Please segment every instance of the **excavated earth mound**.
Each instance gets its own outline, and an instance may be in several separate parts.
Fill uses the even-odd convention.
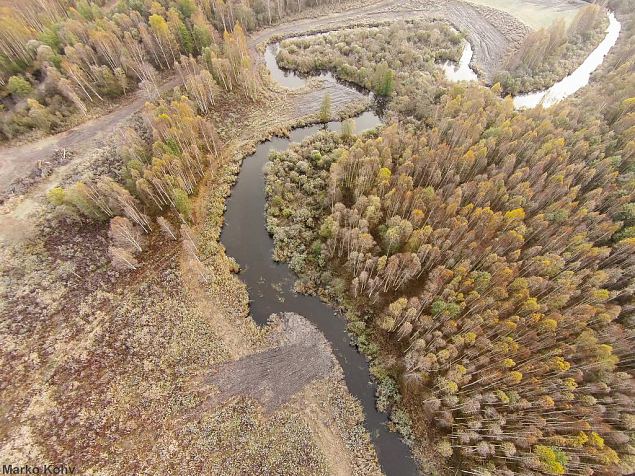
[[[267,350],[233,361],[218,365],[208,373],[197,377],[194,384],[199,391],[213,386],[216,391],[207,399],[206,406],[217,406],[234,397],[242,396],[257,400],[267,412],[271,412],[287,402],[297,393],[314,380],[328,377],[334,372],[342,373],[329,344],[321,332],[302,316],[292,313],[282,313],[272,316],[269,325],[272,329],[270,336],[272,347]]]

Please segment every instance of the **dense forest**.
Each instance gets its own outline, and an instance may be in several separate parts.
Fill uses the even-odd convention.
[[[89,112],[90,107],[107,105],[110,101],[140,86],[150,99],[156,99],[161,85],[160,72],[174,69],[181,56],[203,57],[215,80],[226,89],[232,88],[227,76],[240,76],[239,81],[255,81],[249,74],[239,72],[247,63],[236,64],[232,58],[231,45],[227,45],[226,34],[234,32],[234,25],[241,25],[241,30],[250,31],[278,21],[284,17],[328,2],[316,1],[273,2],[269,0],[239,1],[211,1],[175,0],[156,1],[122,0],[114,4],[81,1],[49,0],[42,3],[35,0],[26,0],[0,9],[0,140],[12,139],[33,130],[47,133],[61,129]]]
[[[382,131],[359,136],[323,132],[286,153],[273,154],[267,172],[268,226],[276,241],[276,258],[288,261],[301,277],[298,289],[326,294],[347,308],[359,347],[372,357],[380,383],[379,404],[392,407],[393,419],[421,455],[429,438],[448,465],[469,474],[633,474],[634,468],[633,292],[635,241],[634,171],[635,65],[634,17],[626,2],[615,4],[624,32],[597,80],[578,97],[553,108],[515,112],[510,98],[500,100],[501,86],[449,85],[427,115],[435,119],[431,126],[400,115]],[[392,100],[400,105],[402,89],[396,88]]]

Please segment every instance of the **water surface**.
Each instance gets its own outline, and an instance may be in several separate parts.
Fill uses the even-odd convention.
[[[255,153],[244,159],[237,181],[228,200],[221,240],[230,256],[234,257],[241,266],[241,278],[249,290],[251,315],[258,324],[265,325],[271,313],[296,312],[311,321],[327,338],[343,370],[345,382],[349,390],[362,404],[366,418],[365,425],[376,448],[382,470],[388,475],[414,475],[419,474],[409,449],[396,434],[387,430],[388,417],[375,408],[375,385],[371,381],[367,360],[350,343],[350,338],[346,331],[346,319],[341,313],[315,297],[295,293],[292,289],[296,277],[286,263],[275,263],[272,258],[274,245],[272,238],[266,230],[265,213],[264,168],[271,151],[285,151],[292,142],[299,142],[322,129],[341,131],[341,121],[332,121],[325,125],[314,125],[294,129],[288,138],[273,138],[258,145]],[[536,107],[539,103],[547,107],[574,93],[589,82],[590,75],[602,62],[605,56],[617,40],[621,26],[611,12],[607,34],[603,41],[574,72],[547,90],[513,98],[516,108]],[[264,59],[273,79],[283,86],[290,88],[304,87],[306,79],[294,72],[281,69],[276,60],[279,44],[267,44]],[[473,54],[470,43],[466,42],[459,64],[444,63],[442,67],[450,81],[475,81],[479,79],[470,66]],[[377,107],[356,117],[356,131],[362,132],[382,124],[378,114],[379,106],[375,103]],[[331,72],[322,72],[317,75],[327,81],[338,81]]]
[[[365,425],[375,446],[381,467],[386,475],[402,476],[419,475],[417,467],[409,448],[397,434],[387,429],[388,418],[386,414],[378,411],[375,406],[375,385],[371,380],[368,362],[351,344],[346,328],[346,319],[342,314],[316,297],[294,293],[292,289],[296,276],[285,263],[275,263],[272,258],[274,243],[266,228],[265,208],[264,171],[270,152],[286,150],[292,142],[299,142],[325,128],[332,131],[341,131],[341,122],[334,121],[324,125],[315,125],[293,129],[289,138],[274,138],[259,144],[255,153],[244,158],[235,186],[226,203],[225,223],[221,235],[221,241],[225,246],[228,255],[234,257],[241,266],[240,276],[247,286],[250,298],[250,312],[257,324],[264,325],[272,313],[295,312],[305,317],[321,331],[329,342],[343,371],[345,382],[350,393],[360,401],[365,415]],[[273,78],[288,87],[301,87],[306,81],[293,73],[281,70],[275,62],[276,45],[268,45],[264,58]],[[380,117],[373,109],[356,116],[356,131],[362,132],[382,124]],[[323,73],[324,79],[336,81],[330,73]]]
[[[445,72],[446,77],[450,82],[467,81],[478,81],[478,77],[475,71],[469,66],[473,56],[473,52],[471,44],[466,40],[464,43],[464,49],[458,64],[448,61],[441,65],[442,68]]]

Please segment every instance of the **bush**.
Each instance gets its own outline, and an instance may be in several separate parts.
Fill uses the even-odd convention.
[[[389,376],[380,374],[376,375],[377,380],[376,401],[377,408],[381,411],[386,411],[400,401],[401,397],[396,381]]]
[[[31,93],[33,89],[31,85],[26,79],[21,76],[11,76],[8,81],[7,86],[8,91],[12,94],[19,97],[24,97]]]
[[[181,189],[176,188],[173,193],[175,205],[176,209],[186,218],[189,219],[191,215],[191,202],[186,192]]]
[[[63,204],[65,200],[65,192],[63,188],[58,186],[51,189],[47,192],[47,197],[50,203],[56,206],[59,206]]]
[[[34,99],[29,98],[27,101],[29,107],[29,111],[28,115],[32,120],[35,126],[39,129],[47,132],[50,130],[53,123],[56,122],[56,117],[44,106]]]

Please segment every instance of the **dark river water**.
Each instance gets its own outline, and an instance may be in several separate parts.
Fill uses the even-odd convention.
[[[300,142],[325,127],[332,131],[339,131],[342,125],[338,120],[324,125],[317,125],[298,128],[292,131],[289,138],[274,138],[258,145],[255,153],[244,158],[236,183],[226,204],[225,223],[220,237],[229,255],[234,257],[241,266],[240,278],[246,283],[249,293],[251,314],[258,324],[265,325],[271,313],[294,312],[306,317],[324,334],[343,370],[346,384],[350,393],[360,401],[365,413],[365,425],[370,434],[376,449],[382,469],[387,475],[403,476],[419,474],[409,448],[396,433],[390,432],[386,426],[388,419],[386,414],[378,411],[375,406],[375,385],[371,382],[368,363],[365,357],[350,344],[350,338],[346,331],[346,320],[343,315],[316,297],[298,294],[292,291],[296,276],[285,263],[275,263],[272,258],[274,243],[265,226],[265,190],[264,168],[271,151],[285,151],[291,142]],[[265,61],[273,77],[282,85],[293,88],[304,86],[305,80],[295,74],[280,70],[275,60],[276,45],[269,45],[265,55]],[[361,132],[374,128],[382,123],[380,118],[372,109],[356,117],[356,131]],[[325,73],[320,75],[330,81],[336,81],[331,74]]]

